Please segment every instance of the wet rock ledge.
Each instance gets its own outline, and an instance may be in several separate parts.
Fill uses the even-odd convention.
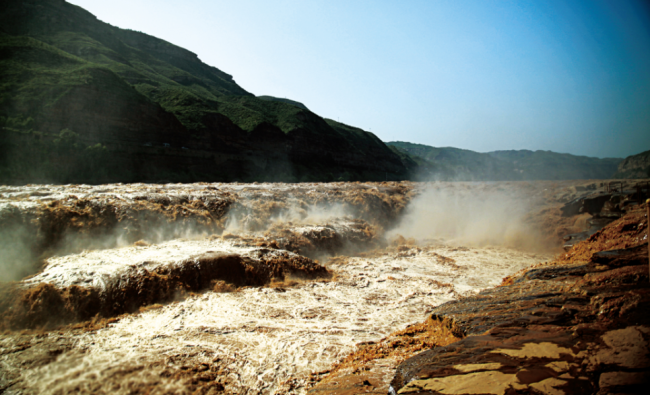
[[[648,386],[650,375],[649,341],[650,337],[650,287],[648,281],[648,266],[647,243],[638,247],[595,254],[589,263],[535,269],[514,280],[514,284],[485,291],[474,297],[448,303],[435,309],[432,316],[452,319],[466,337],[458,342],[424,352],[400,364],[391,383],[390,393],[426,394],[511,393],[583,394],[639,393]]]

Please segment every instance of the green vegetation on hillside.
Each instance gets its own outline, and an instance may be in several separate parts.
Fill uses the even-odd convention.
[[[123,169],[132,169],[130,181],[166,178],[178,180],[257,180],[268,179],[289,181],[339,179],[402,179],[408,176],[408,171],[398,156],[374,136],[333,125],[310,111],[302,103],[266,96],[258,98],[239,87],[229,75],[200,61],[196,54],[167,42],[140,32],[118,28],[102,22],[83,9],[60,0],[8,0],[0,4],[0,119],[3,125],[1,140],[5,158],[23,158],[35,146],[46,155],[48,143],[42,143],[36,136],[45,136],[45,142],[65,129],[77,134],[79,143],[85,146],[100,144],[113,154],[105,169],[112,181],[125,181]],[[20,165],[4,160],[2,182],[30,182],[32,174],[41,170],[35,163],[33,172]],[[71,179],[88,183],[96,178],[61,174],[54,182]],[[68,155],[82,157],[80,150],[71,150]],[[191,173],[191,179],[182,179]]]
[[[279,98],[271,96],[265,95],[261,95],[263,96],[257,96],[258,99],[269,101],[276,101],[285,103],[290,104],[299,108],[306,110],[308,110],[308,108],[302,103],[292,100],[284,98]]]
[[[169,43],[143,33],[116,28],[98,21],[93,15],[78,7],[59,1],[30,0],[20,1],[13,0],[8,2],[0,20],[4,30],[15,36],[2,35],[2,46],[16,48],[15,53],[3,52],[1,57],[12,63],[9,72],[20,75],[24,70],[42,66],[33,72],[49,74],[53,70],[72,64],[78,68],[100,68],[113,73],[139,94],[158,104],[166,111],[172,114],[191,132],[211,128],[205,121],[206,115],[217,113],[225,115],[245,131],[251,131],[261,124],[266,123],[276,126],[286,133],[296,129],[307,128],[320,123],[325,132],[330,132],[321,119],[301,104],[290,100],[267,97],[257,98],[236,85],[230,76],[213,67],[203,64],[195,54]],[[45,84],[51,88],[58,88],[67,81],[59,80],[42,81],[44,77],[37,75],[38,79],[30,81],[30,86],[38,90]],[[25,18],[20,9],[31,6],[33,14]],[[34,51],[16,59],[26,48],[39,48],[40,52]],[[34,90],[20,92],[31,100]],[[82,76],[73,81],[78,82],[84,81]],[[41,23],[46,18],[48,23]],[[15,18],[16,14],[23,16]]]

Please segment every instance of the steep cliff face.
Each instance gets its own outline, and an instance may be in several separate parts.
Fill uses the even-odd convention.
[[[615,177],[620,178],[630,178],[634,179],[643,178],[650,178],[650,150],[636,155],[630,156],[626,158],[619,164],[617,173],[616,173]]]
[[[229,74],[203,63],[194,53],[143,33],[120,29],[102,22],[87,11],[63,1],[9,0],[0,4],[0,67],[3,77],[0,93],[0,147],[5,155],[0,167],[0,182],[13,183],[34,182],[33,174],[47,174],[46,181],[54,182],[103,182],[168,180],[181,181],[308,181],[405,179],[410,171],[400,157],[372,134],[325,120],[292,101],[257,98],[237,85]],[[65,140],[70,163],[83,162],[76,154],[98,144],[109,153],[100,166],[104,169],[102,178],[80,178],[79,174],[57,174],[56,161],[49,153],[62,149],[59,135],[62,130],[70,130],[76,138]],[[18,161],[31,156],[38,152],[30,170]]]

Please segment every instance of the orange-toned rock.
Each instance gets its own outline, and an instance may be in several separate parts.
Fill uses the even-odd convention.
[[[452,320],[467,337],[457,342],[421,353],[401,363],[391,383],[390,392],[402,394],[500,394],[523,393],[568,394],[642,393],[650,382],[650,304],[650,289],[647,266],[647,246],[643,244],[635,248],[594,253],[589,263],[549,266],[532,270],[512,279],[511,284],[482,292],[475,296],[447,303],[433,310],[433,316]]]

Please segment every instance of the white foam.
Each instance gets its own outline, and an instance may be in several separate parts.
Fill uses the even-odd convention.
[[[259,251],[260,247],[254,247],[239,245],[234,241],[226,241],[219,239],[204,238],[196,240],[185,240],[179,239],[163,243],[142,247],[134,246],[104,250],[86,251],[81,253],[49,258],[46,267],[39,273],[25,280],[24,283],[29,286],[44,282],[50,283],[60,287],[75,285],[98,288],[103,290],[108,280],[119,276],[134,268],[144,268],[150,271],[161,266],[176,266],[189,259],[209,252],[250,256],[252,252]],[[266,254],[273,254],[275,250],[266,250]]]
[[[230,384],[226,390],[239,393],[271,394],[282,393],[286,388],[286,380],[293,379],[298,387],[294,393],[305,393],[304,384],[309,373],[330,368],[332,364],[349,354],[359,342],[375,341],[411,323],[422,321],[427,311],[444,302],[498,284],[503,276],[547,258],[498,247],[467,249],[442,246],[404,251],[370,258],[351,258],[345,263],[332,267],[338,274],[337,281],[308,283],[280,292],[270,288],[249,288],[233,293],[207,293],[134,316],[127,317],[99,332],[82,334],[76,338],[76,348],[84,353],[72,352],[43,368],[37,368],[25,373],[37,392],[65,392],[77,386],[83,387],[91,379],[105,389],[118,382],[124,387],[129,381],[140,382],[156,380],[161,387],[181,384],[163,378],[154,378],[163,368],[176,365],[162,364],[158,361],[180,360],[179,364],[190,365],[203,362],[223,365]],[[126,376],[118,373],[127,367],[135,373]],[[123,251],[138,252],[134,248]],[[187,248],[196,244],[186,243]]]

